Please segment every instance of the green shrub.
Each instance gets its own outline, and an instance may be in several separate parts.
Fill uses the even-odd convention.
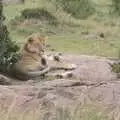
[[[63,8],[66,12],[71,13],[71,15],[77,18],[83,18],[83,19],[88,17],[92,14],[94,13],[95,9],[94,9],[90,0],[56,0],[57,7],[59,8],[59,6]]]
[[[112,64],[110,64],[111,67],[113,72],[118,73],[120,73],[120,49],[118,49],[118,60]]]
[[[0,1],[0,72],[4,72],[9,68],[11,64],[17,60],[17,54],[18,56],[17,52],[19,49],[19,47],[12,41],[11,40],[9,37],[9,33],[7,29],[7,28],[3,23],[5,19],[5,18],[2,13],[4,12],[2,11],[3,9],[2,3]]]
[[[112,0],[113,11],[111,12],[116,13],[119,15],[120,15],[120,0]]]
[[[57,24],[57,20],[55,16],[54,16],[49,12],[46,10],[42,8],[35,8],[33,9],[26,9],[21,12],[21,17],[23,17],[25,19],[39,19],[43,21],[46,20],[44,21],[49,21],[50,24]]]
[[[119,63],[115,63],[111,64],[112,70],[112,71],[116,73],[120,73],[120,63],[118,62]]]

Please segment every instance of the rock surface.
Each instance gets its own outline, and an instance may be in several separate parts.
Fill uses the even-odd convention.
[[[116,78],[116,74],[111,72],[111,69],[108,63],[111,61],[104,58],[85,56],[82,55],[80,56],[67,55],[63,57],[66,59],[64,60],[74,63],[78,65],[78,67],[74,72],[74,73],[76,77],[75,79],[60,79],[49,81],[43,81],[37,80],[35,81],[31,80],[24,82],[17,82],[17,83],[10,86],[0,86],[0,104],[4,106],[2,107],[8,106],[12,103],[14,103],[15,107],[20,108],[31,108],[39,106],[40,104],[44,106],[49,106],[53,105],[58,106],[70,106],[74,104],[95,103],[97,103],[106,106],[106,108],[111,108],[111,109],[120,107],[120,81]]]
[[[11,83],[11,79],[6,77],[7,76],[5,76],[1,74],[0,75],[0,85],[10,85]]]

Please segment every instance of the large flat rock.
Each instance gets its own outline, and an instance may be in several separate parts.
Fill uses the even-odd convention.
[[[120,105],[120,82],[116,77],[115,73],[111,72],[111,69],[108,63],[111,61],[104,58],[86,56],[66,55],[68,56],[64,56],[64,59],[69,62],[74,63],[78,65],[78,67],[74,72],[76,79],[60,79],[48,81],[44,81],[36,80],[35,82],[31,80],[24,82],[18,82],[17,84],[8,86],[0,86],[0,103],[3,107],[8,106],[12,103],[14,103],[14,106],[18,108],[34,108],[39,106],[40,105],[45,106],[49,106],[53,105],[58,106],[71,106],[76,104],[93,103],[97,103],[107,107],[105,108],[111,108],[111,110],[118,108]]]

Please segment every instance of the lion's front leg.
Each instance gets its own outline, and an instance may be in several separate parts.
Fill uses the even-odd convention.
[[[61,72],[47,73],[46,76],[49,77],[53,77],[57,79],[60,78],[58,79],[63,79],[70,78],[74,77],[74,75],[73,71],[64,71],[66,72]]]

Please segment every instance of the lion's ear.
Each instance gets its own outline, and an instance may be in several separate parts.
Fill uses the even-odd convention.
[[[39,52],[38,51],[38,48],[34,45],[33,38],[32,36],[31,36],[27,38],[27,42],[24,47],[24,49],[25,49],[30,52],[35,53]]]
[[[29,37],[28,40],[29,43],[33,42],[33,38],[31,37]]]
[[[48,40],[48,36],[45,36],[44,39],[46,42]]]

